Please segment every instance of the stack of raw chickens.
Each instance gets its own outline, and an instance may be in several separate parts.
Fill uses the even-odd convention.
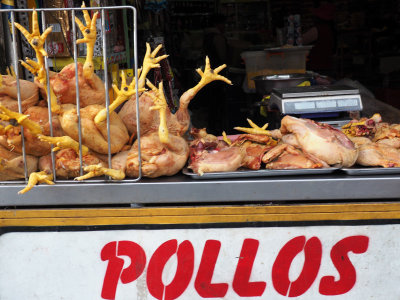
[[[368,119],[355,120],[344,126],[343,132],[328,125],[289,116],[282,118],[280,130],[269,131],[266,124],[261,128],[249,120],[250,128],[235,128],[245,132],[232,140],[225,136],[221,139],[207,133],[205,129],[192,128],[190,141],[183,138],[190,125],[188,106],[199,90],[212,81],[219,80],[232,84],[228,79],[218,74],[226,65],[211,69],[208,57],[204,71],[197,69],[201,79],[197,85],[182,94],[178,111],[173,115],[168,108],[161,83],[158,88],[145,78],[151,69],[159,67],[159,62],[168,56],[157,56],[160,46],[152,51],[148,44],[142,67],[138,72],[139,78],[128,85],[123,73],[120,88],[113,86],[117,98],[109,105],[109,121],[106,112],[104,83],[93,73],[92,50],[96,35],[96,12],[92,17],[84,10],[86,26],[76,20],[84,37],[76,43],[87,43],[88,55],[84,65],[78,64],[77,72],[74,64],[68,65],[59,73],[50,72],[50,79],[45,76],[43,57],[47,55],[43,48],[44,41],[51,29],[40,35],[37,24],[37,16],[33,13],[33,29],[32,34],[16,23],[36,52],[37,62],[28,59],[21,63],[35,75],[35,83],[19,80],[21,107],[20,114],[17,99],[17,80],[11,76],[0,76],[0,180],[11,180],[25,177],[25,166],[29,177],[28,186],[20,192],[26,192],[38,183],[52,184],[52,171],[51,144],[56,152],[54,163],[57,177],[81,180],[106,174],[116,180],[138,176],[140,169],[139,157],[141,158],[142,176],[152,178],[177,174],[189,162],[189,168],[201,175],[207,172],[222,172],[233,171],[241,167],[254,171],[263,167],[270,169],[324,168],[332,166],[349,167],[356,163],[368,166],[400,167],[400,125],[383,123],[378,115]],[[137,138],[136,101],[136,81],[138,81],[140,121],[140,152]],[[76,101],[76,73],[78,74],[79,92],[79,110]],[[78,114],[81,121],[81,145],[79,141]],[[110,144],[108,143],[107,122],[109,122]],[[40,93],[45,100],[49,94],[50,102],[40,100]],[[111,166],[107,164],[108,155],[112,155]],[[52,119],[49,123],[49,105],[52,112]],[[25,163],[22,155],[23,147],[26,155]],[[81,176],[81,161],[85,175]],[[51,89],[47,92],[47,79]],[[122,106],[118,113],[113,110]]]
[[[188,109],[189,103],[202,87],[215,80],[221,80],[230,84],[228,79],[218,74],[226,65],[211,69],[208,57],[204,71],[197,69],[201,79],[197,85],[187,91],[181,96],[179,109],[174,115],[169,111],[164,95],[162,83],[157,88],[145,78],[151,69],[160,67],[158,63],[168,55],[157,56],[161,45],[152,51],[148,43],[142,67],[138,72],[139,79],[134,78],[128,86],[124,73],[121,77],[121,87],[112,86],[117,96],[109,106],[109,119],[105,103],[105,85],[94,72],[93,61],[93,48],[96,37],[96,27],[97,11],[91,18],[87,11],[83,10],[86,26],[77,18],[75,19],[84,37],[76,42],[87,44],[87,57],[84,65],[79,63],[76,71],[74,63],[65,67],[58,73],[51,72],[47,79],[44,63],[44,58],[47,54],[43,47],[46,38],[51,32],[51,26],[41,35],[39,29],[36,10],[32,16],[32,33],[17,23],[14,24],[23,34],[36,52],[36,61],[28,59],[20,63],[35,75],[34,83],[23,80],[17,80],[12,76],[0,76],[0,180],[11,180],[25,177],[25,166],[29,177],[28,185],[21,193],[26,192],[38,183],[53,184],[51,145],[56,152],[54,161],[56,174],[58,178],[73,178],[80,180],[102,175],[107,175],[117,180],[127,177],[137,177],[140,169],[136,119],[136,82],[141,93],[139,102],[141,138],[141,154],[142,176],[154,178],[165,175],[175,175],[186,164],[189,154],[188,142],[182,136],[189,129],[190,120]],[[76,102],[76,84],[77,80],[79,88],[79,109]],[[17,90],[19,84],[21,107],[19,109]],[[111,166],[107,165],[108,155],[112,155]],[[79,122],[81,129],[81,145],[79,142]],[[125,103],[118,113],[113,110]],[[51,101],[40,100],[39,94]],[[49,123],[49,111],[52,111],[52,119]],[[81,161],[85,175],[81,176]],[[22,159],[23,148],[27,160]],[[146,84],[150,91],[145,91]],[[49,81],[50,89],[46,88]],[[111,135],[108,139],[108,129]]]

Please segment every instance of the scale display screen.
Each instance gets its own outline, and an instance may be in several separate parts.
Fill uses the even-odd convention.
[[[358,111],[362,109],[361,98],[353,95],[347,99],[339,96],[333,97],[327,97],[324,99],[315,97],[306,99],[297,99],[293,98],[280,100],[282,103],[282,113],[288,114],[309,113],[325,112],[348,111]]]
[[[294,108],[299,110],[308,109],[314,109],[315,107],[315,103],[313,102],[309,102],[303,101],[305,102],[295,102],[294,104]]]

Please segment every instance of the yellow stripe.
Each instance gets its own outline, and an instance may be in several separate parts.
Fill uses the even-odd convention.
[[[64,209],[0,210],[0,227],[13,226],[85,226],[108,225],[151,224],[184,224],[197,223],[201,224],[214,223],[276,222],[289,221],[316,221],[339,220],[363,220],[386,219],[400,219],[400,204],[394,203],[379,203],[369,204],[340,204],[318,205],[296,205],[274,206],[232,206],[198,207],[153,208],[136,208],[128,209],[124,208],[110,209]]]
[[[14,0],[3,0],[0,2],[4,5],[8,5],[14,7]]]

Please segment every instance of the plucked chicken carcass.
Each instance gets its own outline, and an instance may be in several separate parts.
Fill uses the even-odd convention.
[[[104,105],[106,96],[104,83],[94,72],[88,79],[84,75],[83,65],[78,62],[78,77],[79,91],[80,107],[85,107],[92,104],[100,104]],[[66,66],[59,72],[50,77],[50,84],[60,104],[76,104],[76,91],[75,62]]]
[[[206,64],[204,72],[200,69],[196,70],[201,77],[200,82],[194,87],[184,92],[180,98],[178,111],[174,114],[167,110],[166,121],[169,132],[174,135],[184,136],[182,135],[189,129],[190,119],[188,108],[189,103],[202,88],[209,83],[215,80],[221,80],[231,85],[231,81],[224,77],[218,74],[222,70],[227,66],[225,65],[220,66],[213,70],[211,68],[209,58],[206,56]],[[158,130],[160,121],[157,113],[149,109],[152,105],[152,99],[148,92],[141,95],[139,99],[140,121],[140,125],[141,133],[146,134],[146,133]],[[136,99],[132,99],[127,101],[119,113],[126,126],[131,134],[136,133]]]
[[[79,176],[80,170],[80,162],[79,155],[73,149],[69,148],[70,149],[63,149],[57,152],[55,156],[55,168],[57,177],[64,178],[74,178]],[[105,168],[106,166],[105,162],[94,154],[93,153],[89,153],[82,156],[82,162],[83,166],[96,165],[100,165]],[[52,173],[52,164],[51,155],[42,156],[39,160],[39,169],[48,173]]]
[[[326,168],[330,166],[327,163],[320,159],[314,156],[292,146],[288,144],[283,144],[278,145],[268,152],[263,156],[262,160],[266,165],[266,169],[292,169],[315,168]]]
[[[20,179],[25,177],[25,166],[23,156],[20,154],[9,150],[1,146],[0,147],[0,181],[13,180]],[[26,155],[26,159],[27,175],[29,176],[31,173],[36,171],[38,166],[38,158],[30,155]]]
[[[41,141],[38,137],[37,132],[32,132],[32,130],[24,126],[24,131],[25,147],[26,153],[35,156],[41,156],[49,154],[51,150],[50,146],[47,142]],[[25,111],[25,115],[28,115],[27,119],[36,123],[40,128],[40,134],[46,135],[50,135],[50,125],[48,113],[48,109],[44,107],[32,106]],[[4,135],[0,136],[0,144],[10,150],[18,153],[22,153],[22,144],[21,127],[17,126],[7,131]],[[52,118],[52,127],[54,136],[62,136],[63,134],[58,117],[53,115]]]
[[[16,79],[12,76],[8,75],[0,75],[0,104],[9,109],[13,111],[18,111],[18,102],[17,83]],[[34,83],[24,80],[19,80],[19,83],[21,95],[21,101],[22,113],[28,108],[34,105],[38,102],[39,98],[38,87]]]
[[[80,109],[82,132],[82,143],[94,151],[103,154],[108,154],[107,123],[103,122],[96,124],[94,120],[96,116],[104,107],[100,105],[90,105]],[[116,153],[120,151],[129,140],[128,132],[120,117],[114,112],[110,112],[110,129],[111,153]],[[77,108],[72,104],[66,104],[61,106],[60,123],[62,128],[65,133],[76,141],[79,140]]]
[[[381,166],[385,168],[392,167],[400,167],[400,150],[390,146],[384,144],[380,144],[372,142],[359,146],[359,152],[357,160],[357,164],[364,166]]]
[[[149,81],[148,85],[152,90],[151,98],[152,97],[155,105],[151,109],[159,110],[160,120],[158,131],[148,133],[140,137],[140,145],[142,168],[142,176],[153,178],[163,176],[170,176],[175,174],[183,168],[187,161],[189,154],[189,148],[187,142],[182,137],[175,135],[169,133],[166,121],[166,112],[168,108],[164,95],[162,81],[159,85],[158,91]],[[130,177],[138,177],[140,168],[139,159],[139,146],[137,140],[133,145],[127,156],[126,167],[126,175]]]
[[[330,165],[339,165],[345,167],[349,167],[353,165],[357,158],[358,152],[353,142],[347,138],[345,134],[338,130],[327,124],[320,123],[307,119],[301,119],[290,116],[285,116],[281,122],[282,141],[298,148],[324,161]]]
[[[207,133],[205,129],[197,129],[193,128],[191,131],[191,135],[195,138],[190,144],[190,159],[188,168],[192,169],[196,173],[200,175],[211,172],[229,172],[237,170],[242,165],[243,155],[243,151],[241,151],[240,147],[231,147],[224,141],[218,140],[218,138]]]

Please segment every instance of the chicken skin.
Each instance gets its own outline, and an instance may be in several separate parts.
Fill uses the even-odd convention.
[[[141,137],[142,175],[145,177],[154,178],[162,176],[171,176],[176,174],[183,168],[187,161],[189,154],[189,147],[186,141],[181,137],[173,135],[168,135],[169,142],[165,143],[161,142],[159,137],[158,132],[153,132]],[[139,173],[138,146],[137,140],[133,145],[127,156],[126,171],[126,175],[130,177],[138,177]]]
[[[179,101],[179,108],[175,114],[172,114],[170,110],[166,110],[166,120],[168,129],[171,134],[182,136],[187,132],[190,122],[188,107],[191,101],[195,96],[204,86],[213,81],[218,80],[231,84],[231,81],[224,77],[218,74],[218,73],[227,66],[225,65],[220,66],[213,70],[210,65],[210,62],[207,56],[206,61],[206,66],[204,72],[199,69],[196,71],[201,75],[201,80],[197,85],[183,93]],[[143,93],[139,99],[140,123],[141,132],[145,134],[158,129],[160,122],[156,112],[149,110],[152,105],[152,99],[149,93]],[[136,99],[133,98],[126,102],[119,113],[120,116],[124,122],[130,134],[136,133]]]
[[[337,165],[345,167],[349,167],[353,165],[357,158],[358,152],[353,142],[342,132],[327,124],[319,123],[306,119],[301,119],[290,116],[286,116],[282,119],[280,131],[282,131],[282,135],[291,134],[289,139],[282,138],[283,141],[297,147],[331,165]]]
[[[9,150],[1,146],[0,147],[0,181],[13,180],[20,179],[25,177],[25,166],[24,161],[22,155],[15,152]],[[30,155],[26,155],[27,176],[36,171],[38,166],[38,158]]]
[[[79,176],[80,170],[80,162],[79,155],[72,149],[64,149],[59,151],[58,151],[55,157],[55,168],[57,177],[68,179],[69,178],[74,178]],[[83,167],[91,165],[96,165],[100,164],[102,167],[106,167],[105,162],[100,159],[94,153],[90,153],[82,156],[82,163]],[[39,169],[48,173],[52,173],[52,164],[51,155],[47,155],[39,158]]]
[[[90,105],[80,109],[80,111],[82,130],[82,143],[92,150],[101,154],[108,154],[107,122],[102,122],[97,124],[93,121],[98,112],[105,108],[101,105]],[[128,131],[118,115],[114,111],[110,115],[110,131],[111,153],[116,153],[120,151],[129,140]],[[77,141],[79,140],[78,125],[78,119],[76,106],[72,104],[62,105],[62,111],[60,115],[60,120],[61,126],[65,133],[72,138]]]
[[[32,133],[29,129],[24,127],[25,149],[27,154],[35,156],[41,156],[49,154],[51,150],[51,146],[46,142],[40,140],[36,134]],[[33,121],[40,125],[43,135],[50,135],[50,124],[48,116],[48,109],[44,107],[32,106],[25,111],[25,114],[28,115],[28,119]],[[9,131],[4,135],[0,137],[0,144],[9,149],[22,154],[22,144],[21,127],[18,126]],[[58,116],[52,115],[52,122],[53,136],[62,136],[63,132],[59,121]]]
[[[364,166],[381,166],[385,168],[394,167],[400,167],[400,150],[390,146],[384,144],[372,143],[367,143],[359,146],[359,154],[357,160],[357,164]]]
[[[279,144],[263,156],[262,160],[266,165],[266,169],[301,169],[305,168],[309,169],[320,168],[326,168],[330,166],[327,163],[314,156],[292,146],[288,144]]]
[[[18,111],[18,100],[17,83],[15,78],[9,75],[0,75],[0,104],[13,111]],[[39,99],[39,95],[38,88],[35,84],[29,81],[23,80],[19,80],[21,99],[22,112],[25,112],[29,107],[33,106],[37,103]]]
[[[75,64],[69,64],[62,69],[59,73],[52,73],[50,76],[50,83],[59,103],[62,104],[76,104],[76,89],[75,68]],[[79,91],[80,107],[85,107],[92,104],[105,104],[105,88],[104,83],[95,73],[90,79],[86,79],[83,75],[83,65],[78,62],[78,77]],[[41,90],[41,95],[47,100],[47,96],[43,86],[39,83],[37,83]]]
[[[195,138],[190,144],[190,159],[188,168],[192,169],[196,174],[203,175],[204,173],[217,172],[228,172],[235,171],[242,166],[242,163],[244,155],[240,147],[230,147],[226,142],[219,140],[215,136],[208,134],[205,129],[192,129],[191,133]]]

